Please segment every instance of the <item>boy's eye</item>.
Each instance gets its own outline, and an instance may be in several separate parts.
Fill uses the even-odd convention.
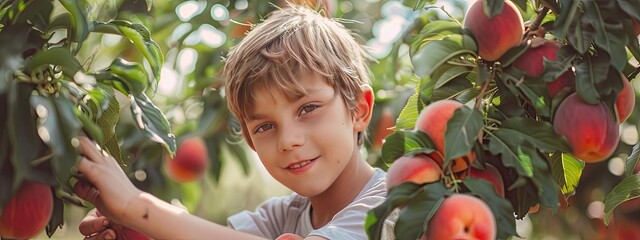
[[[254,134],[257,133],[266,131],[272,129],[274,127],[273,124],[266,123],[268,124],[263,124],[258,126],[258,127],[255,128],[254,133]]]
[[[304,106],[303,106],[301,110],[300,115],[303,115],[312,111],[316,109],[317,107],[318,109],[318,105],[313,104],[309,104]]]

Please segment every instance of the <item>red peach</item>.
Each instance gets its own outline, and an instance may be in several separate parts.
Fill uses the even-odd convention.
[[[14,195],[5,205],[2,209],[2,214],[0,217],[0,237],[4,238],[19,239],[26,239],[31,238],[39,234],[46,226],[52,214],[53,208],[53,196],[49,186],[41,183],[25,181]]]
[[[486,15],[483,9],[483,4],[487,1],[483,0],[477,0],[470,5],[465,15],[464,24],[464,28],[467,28],[473,35],[478,46],[479,52],[479,56],[483,59],[489,61],[493,61],[497,60],[511,48],[519,44],[522,40],[524,33],[524,25],[522,17],[519,10],[515,4],[508,0],[504,0],[504,6],[502,12],[491,18]]]
[[[597,162],[607,159],[614,151],[617,147],[619,136],[618,124],[605,104],[601,102],[594,105],[584,102],[577,93],[573,93],[560,103],[553,120],[553,125],[556,132],[566,137],[574,155],[578,158],[586,162]]]
[[[442,171],[440,167],[433,159],[426,155],[420,154],[421,155],[399,157],[401,158],[395,160],[387,172],[387,190],[402,183],[408,181],[413,182],[417,184],[421,184],[433,182],[440,180],[442,176]]]
[[[445,199],[428,224],[428,235],[427,239],[436,240],[470,239],[483,240],[491,240],[496,239],[497,229],[494,215],[489,207],[486,203],[479,199],[470,195],[464,194],[454,194]]]
[[[208,164],[208,157],[207,148],[204,142],[201,138],[190,138],[183,141],[182,144],[178,147],[174,159],[167,157],[166,162],[166,169],[169,176],[175,181],[183,183],[192,181],[200,177],[206,169]]]
[[[616,111],[619,123],[624,122],[631,114],[634,108],[635,104],[635,92],[629,80],[621,73],[621,77],[623,82],[623,87],[619,93],[616,99]]]
[[[446,146],[445,145],[445,141],[446,127],[448,122],[453,116],[456,109],[463,107],[462,103],[452,100],[440,100],[430,104],[421,111],[416,122],[415,129],[425,132],[433,141],[437,151],[428,155],[435,160],[440,166],[444,162],[443,158]],[[471,163],[475,160],[475,154],[472,149],[467,155],[452,160],[452,170],[456,173],[467,169]]]

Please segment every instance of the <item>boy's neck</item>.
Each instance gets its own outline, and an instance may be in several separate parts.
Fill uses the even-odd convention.
[[[324,192],[316,196],[310,198],[311,206],[311,222],[314,229],[318,229],[326,224],[341,210],[354,200],[374,174],[374,169],[359,155],[349,163],[331,186]]]

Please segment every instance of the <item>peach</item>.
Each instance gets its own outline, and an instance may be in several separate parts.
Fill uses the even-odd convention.
[[[493,61],[497,60],[511,48],[521,43],[524,33],[524,25],[522,17],[519,10],[515,4],[508,0],[504,0],[504,6],[502,12],[491,18],[486,15],[483,9],[485,0],[477,0],[472,3],[466,12],[463,25],[471,32],[477,44],[479,51],[479,56],[483,59],[489,61]]]
[[[505,195],[504,182],[502,177],[500,173],[497,168],[490,164],[486,164],[486,169],[484,170],[475,168],[471,168],[469,175],[470,177],[483,179],[489,181],[493,185],[495,190],[500,196],[504,197]]]
[[[382,113],[378,122],[376,126],[375,125],[375,130],[372,136],[372,147],[375,149],[380,149],[382,146],[384,138],[394,132],[391,128],[395,127],[395,121],[394,121],[392,113],[390,109],[386,107],[382,109]]]
[[[45,184],[28,181],[24,181],[18,190],[4,206],[0,218],[0,237],[14,239],[26,239],[31,238],[39,234],[46,226],[52,214],[53,208],[53,197],[52,192],[49,186]]]
[[[421,184],[433,182],[440,180],[442,176],[442,172],[440,167],[433,159],[428,156],[423,154],[412,156],[404,156],[395,160],[387,172],[387,190],[402,183],[408,181],[413,182],[417,184]]]
[[[496,239],[497,229],[495,218],[491,210],[487,204],[478,198],[465,194],[455,194],[446,198],[434,215],[430,220],[428,224],[428,234],[427,239],[436,240],[468,239],[485,240],[491,240]]]
[[[177,149],[174,159],[167,157],[166,164],[166,169],[169,176],[174,180],[181,183],[193,181],[201,176],[207,167],[208,163],[208,155],[207,148],[204,142],[201,138],[190,138],[183,141]]]
[[[461,103],[453,100],[440,100],[430,104],[421,111],[416,121],[415,129],[425,132],[433,141],[437,151],[428,155],[439,164],[442,165],[444,161],[445,143],[446,126],[448,122],[452,117],[456,109],[465,106]],[[460,157],[452,160],[452,170],[456,173],[467,169],[471,163],[475,160],[475,154],[472,149],[466,156]]]
[[[285,233],[276,238],[276,240],[302,240],[305,239],[300,236],[292,233]]]
[[[594,105],[584,102],[577,93],[573,93],[560,103],[556,111],[553,121],[553,126],[556,132],[566,137],[574,155],[578,158],[586,162],[597,162],[607,159],[614,151],[617,147],[619,136],[618,124],[615,119],[611,116],[611,112],[605,104],[601,102]]]
[[[551,61],[556,59],[558,50],[560,49],[560,44],[551,40],[541,39],[542,43],[536,46],[533,46],[526,51],[515,60],[513,66],[525,72],[526,76],[538,77],[544,72],[544,59],[551,60]],[[555,81],[546,83],[549,95],[553,98],[565,88],[571,89],[572,93],[575,88],[575,77],[572,70],[567,70],[556,79]]]
[[[616,99],[616,111],[619,123],[624,122],[631,114],[634,108],[635,104],[635,92],[629,80],[621,73],[621,77],[623,81],[623,87],[619,93]]]

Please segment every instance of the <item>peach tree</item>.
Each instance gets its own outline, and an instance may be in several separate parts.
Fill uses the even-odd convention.
[[[95,3],[73,0],[40,1],[26,0],[0,0],[0,53],[3,60],[0,67],[0,171],[0,210],[3,214],[0,224],[0,236],[4,238],[30,238],[42,231],[43,226],[25,230],[24,226],[32,226],[42,221],[46,222],[46,232],[50,237],[63,223],[64,203],[83,204],[72,192],[72,186],[77,176],[75,165],[79,157],[77,136],[88,135],[125,167],[115,127],[121,119],[121,111],[130,111],[131,123],[150,141],[162,146],[167,153],[172,154],[176,148],[175,138],[170,132],[169,124],[164,115],[148,96],[146,90],[156,88],[164,58],[159,45],[151,39],[149,30],[142,24],[120,19],[115,19],[96,15]],[[139,51],[140,58],[115,57],[104,65],[94,64],[95,52],[103,46],[88,43],[90,37],[103,34],[117,35],[127,40],[131,46]],[[45,191],[29,192],[43,187]],[[146,1],[150,9],[152,1]],[[19,204],[31,204],[26,207]]]
[[[449,15],[449,19],[434,19],[425,13],[427,9],[438,8],[439,1],[402,1],[406,5],[425,15],[416,17],[412,28],[408,28],[402,41],[409,46],[409,53],[416,83],[414,93],[408,99],[396,122],[393,133],[386,137],[382,149],[382,158],[389,164],[388,197],[384,203],[369,212],[365,225],[370,239],[380,239],[386,218],[392,215],[395,222],[394,235],[399,239],[450,239],[454,238],[501,239],[517,236],[516,219],[521,219],[541,206],[556,213],[577,190],[584,169],[607,160],[620,150],[620,125],[630,121],[637,122],[635,91],[629,81],[635,78],[639,71],[640,48],[638,42],[640,14],[640,0],[478,0],[470,2],[461,21]],[[626,153],[626,176],[609,191],[604,200],[604,222],[608,225],[618,206],[624,206],[640,196],[640,176],[637,171],[640,145],[636,145]],[[629,221],[629,214],[615,217],[615,224]],[[418,159],[438,164],[417,163]]]

